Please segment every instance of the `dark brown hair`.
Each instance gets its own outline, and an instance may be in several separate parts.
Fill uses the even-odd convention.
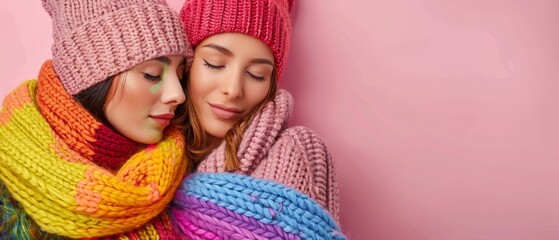
[[[114,79],[113,75],[105,80],[90,87],[74,95],[74,99],[78,102],[91,114],[97,119],[104,124],[108,126],[112,126],[111,125],[106,118],[104,112],[105,100],[108,94],[111,85]]]

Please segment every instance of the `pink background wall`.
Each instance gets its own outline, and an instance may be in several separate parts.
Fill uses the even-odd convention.
[[[470,239],[545,240],[559,239],[559,80],[559,1],[551,0],[530,1],[476,0],[414,0],[372,1],[299,0],[294,11],[294,33],[291,53],[282,85],[293,93],[296,100],[295,123],[309,126],[321,134],[328,144],[337,164],[342,198],[342,222],[344,230],[351,239],[442,239]],[[42,62],[50,56],[50,19],[37,1],[0,1],[1,36],[0,41],[1,99],[23,79],[34,78]],[[177,9],[181,7],[182,0],[169,1]]]

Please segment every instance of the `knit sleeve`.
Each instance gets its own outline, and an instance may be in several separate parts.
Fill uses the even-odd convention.
[[[267,179],[275,181],[293,188],[313,198],[327,210],[338,223],[339,221],[339,199],[337,178],[333,162],[324,142],[315,132],[305,127],[293,127],[285,130],[271,148],[267,156],[255,169],[250,175],[254,177]]]

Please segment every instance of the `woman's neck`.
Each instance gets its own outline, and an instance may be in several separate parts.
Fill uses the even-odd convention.
[[[208,141],[208,146],[213,149],[217,148],[224,140],[224,138],[221,138],[213,136],[209,134],[206,134]]]

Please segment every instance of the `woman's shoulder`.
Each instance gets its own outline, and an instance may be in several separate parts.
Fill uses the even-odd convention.
[[[279,136],[277,142],[286,141],[292,141],[304,149],[326,148],[326,144],[322,137],[315,131],[305,126],[293,126],[285,128]]]
[[[303,183],[312,183],[319,179],[327,178],[332,168],[332,160],[329,152],[323,139],[319,137],[317,133],[307,127],[299,126],[286,128],[280,135],[270,148],[265,159],[258,165],[254,173],[258,175],[262,175],[273,180],[282,179],[288,182],[279,181],[312,196],[313,189],[308,189],[309,186],[297,186]]]
[[[336,173],[334,163],[330,153],[323,139],[314,131],[307,127],[301,126],[294,126],[286,129],[280,134],[277,140],[271,147],[266,158],[259,164],[251,175],[257,177],[273,180],[293,188],[309,196],[314,199],[330,212],[336,221],[338,221],[339,209],[339,199]]]

